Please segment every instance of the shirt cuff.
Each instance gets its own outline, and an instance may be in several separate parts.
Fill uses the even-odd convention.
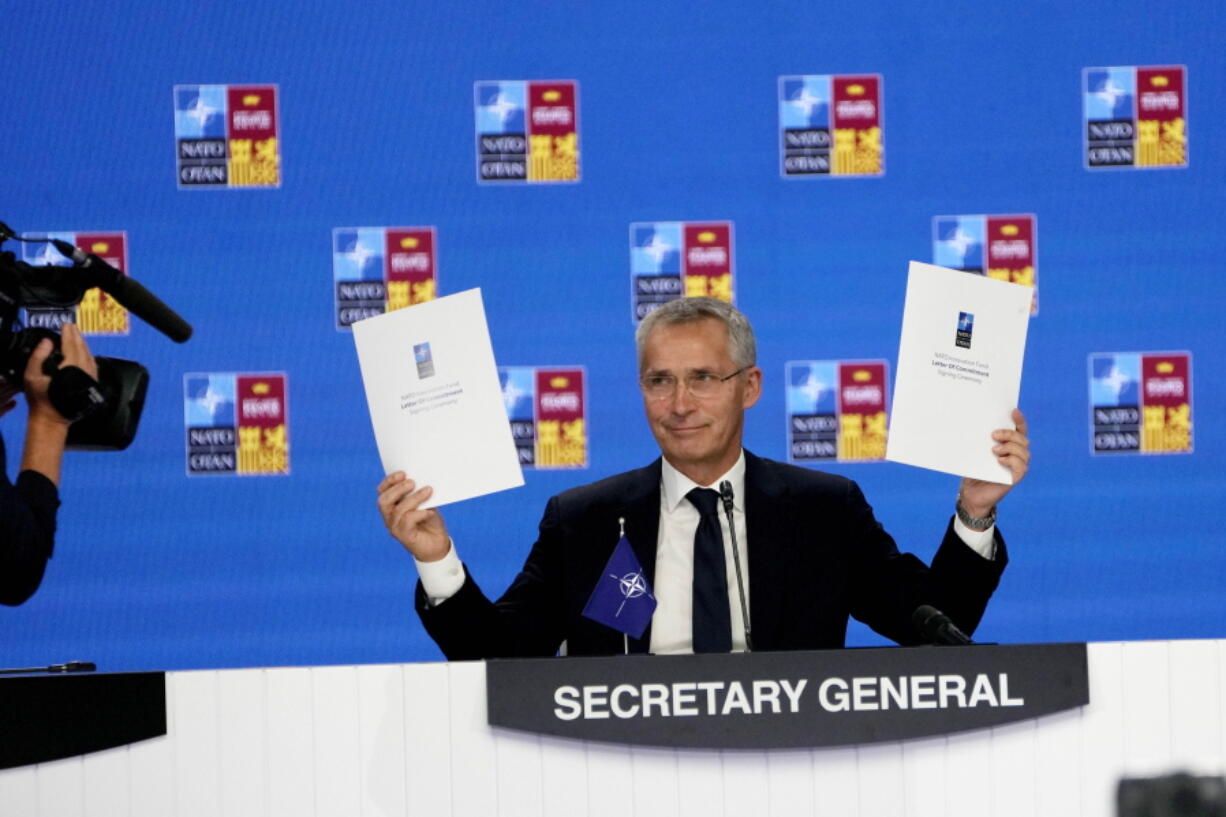
[[[994,525],[983,531],[977,531],[970,528],[966,525],[955,515],[953,522],[954,531],[964,543],[981,557],[990,561],[995,559],[995,552]]]
[[[464,566],[459,558],[453,542],[449,540],[450,547],[444,558],[430,562],[424,562],[414,559],[424,591],[432,606],[437,606],[457,593],[464,584],[466,576]]]

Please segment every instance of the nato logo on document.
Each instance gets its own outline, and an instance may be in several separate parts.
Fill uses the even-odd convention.
[[[419,379],[426,379],[435,375],[435,369],[430,344],[428,342],[414,345],[413,349],[417,372]]]
[[[974,314],[963,312],[959,312],[955,341],[956,346],[961,348],[970,349],[971,345],[974,321]]]

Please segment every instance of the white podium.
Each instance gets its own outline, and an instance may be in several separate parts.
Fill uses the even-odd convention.
[[[568,741],[488,728],[485,722],[485,677],[482,663],[351,666],[182,672],[167,673],[168,736],[90,755],[0,772],[0,816],[9,817],[316,815],[324,817],[391,815],[609,815],[813,815],[864,816],[1113,815],[1115,784],[1120,775],[1152,775],[1184,770],[1205,774],[1226,772],[1226,640],[1091,644],[1088,651],[1091,703],[1085,708],[1022,723],[943,737],[841,749],[768,751],[650,749]]]

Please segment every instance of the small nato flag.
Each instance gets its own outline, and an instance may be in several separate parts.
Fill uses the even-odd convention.
[[[641,637],[651,619],[657,604],[647,580],[630,544],[623,534],[619,540],[594,589],[583,611],[583,615],[589,618],[635,638]]]

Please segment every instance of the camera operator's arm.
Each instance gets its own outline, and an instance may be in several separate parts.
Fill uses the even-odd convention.
[[[47,560],[53,552],[60,470],[69,424],[52,406],[48,394],[51,378],[41,369],[54,348],[49,340],[43,340],[31,355],[24,375],[29,414],[20,474],[14,484],[0,469],[0,604],[19,605],[33,594],[41,583]],[[73,324],[65,324],[61,340],[63,366],[74,365],[96,378],[96,365],[80,333]],[[4,383],[0,388],[0,416],[12,409],[17,388]],[[0,438],[0,465],[3,461],[4,442]]]
[[[22,471],[33,471],[41,474],[58,486],[60,478],[61,462],[70,423],[55,410],[49,397],[51,377],[43,372],[43,364],[53,351],[51,340],[43,339],[31,354],[25,373],[26,395],[29,406],[29,417],[21,467]],[[74,324],[67,323],[62,326],[61,351],[64,359],[60,367],[77,366],[92,378],[97,379],[96,364],[79,330]]]

